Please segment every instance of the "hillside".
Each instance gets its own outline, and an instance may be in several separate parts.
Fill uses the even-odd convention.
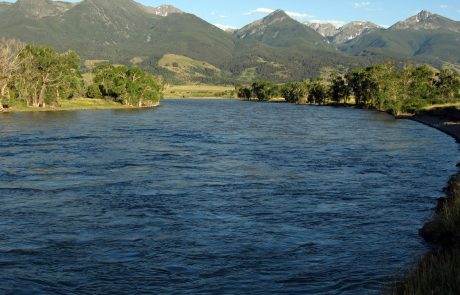
[[[460,64],[460,30],[460,23],[425,11],[423,11],[418,14],[404,21],[399,22],[388,29],[375,31],[360,37],[339,47],[343,51],[350,54],[363,56],[376,56],[399,57],[411,58],[430,63],[436,66],[442,66],[446,64]]]
[[[155,7],[144,6],[132,0],[85,0],[74,3],[46,0],[19,0],[14,3],[0,2],[0,37],[16,38],[25,42],[50,46],[59,51],[74,50],[89,64],[94,65],[99,60],[130,65],[134,64],[158,74],[173,83],[223,83],[244,82],[256,79],[268,79],[281,82],[306,79],[334,69],[341,71],[379,61],[388,57],[426,61],[438,66],[444,63],[460,64],[460,58],[458,53],[460,28],[458,22],[425,12],[385,30],[369,22],[355,22],[337,29],[318,25],[305,26],[280,9],[234,32],[226,32],[194,15],[186,13],[170,5]]]

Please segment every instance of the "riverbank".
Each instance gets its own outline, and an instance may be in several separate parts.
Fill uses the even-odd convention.
[[[184,98],[191,99],[222,99],[235,98],[235,87],[233,86],[202,85],[171,85],[166,87],[165,86],[164,96],[165,98],[176,99],[180,99]]]
[[[439,198],[432,219],[423,226],[419,233],[424,239],[428,243],[432,246],[432,250],[421,258],[412,269],[406,275],[401,282],[396,285],[388,294],[459,294],[460,290],[460,173],[457,174],[451,177],[446,188],[444,187],[445,197]],[[454,106],[448,107],[440,107],[423,110],[412,116],[405,116],[402,118],[413,120],[437,129],[451,136],[460,144],[460,110]]]
[[[147,107],[136,107],[123,105],[119,103],[109,100],[99,99],[81,98],[76,99],[68,100],[61,100],[58,106],[50,106],[42,108],[36,108],[23,105],[16,105],[6,109],[0,110],[0,112],[10,113],[11,112],[39,112],[62,111],[89,110],[124,110],[146,108],[150,108],[157,107],[161,104],[159,102],[151,106]]]

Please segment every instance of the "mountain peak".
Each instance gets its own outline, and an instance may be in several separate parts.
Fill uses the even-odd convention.
[[[279,9],[274,11],[265,17],[264,20],[270,21],[277,20],[281,21],[287,18],[290,18],[286,12],[283,10]]]
[[[397,23],[390,28],[390,30],[444,30],[456,32],[460,32],[460,26],[457,22],[436,14],[430,12],[425,10],[422,10],[417,14],[403,21]]]
[[[171,14],[182,14],[185,13],[181,10],[171,5],[161,5],[157,7],[154,7],[144,6],[141,4],[139,4],[143,9],[145,12],[159,16],[165,17]]]
[[[426,10],[423,10],[419,12],[416,16],[416,17],[419,21],[423,21],[427,20],[432,16],[434,16],[434,14]]]

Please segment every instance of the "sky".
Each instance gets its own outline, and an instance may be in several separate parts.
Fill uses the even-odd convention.
[[[215,25],[231,28],[240,28],[252,22],[265,16],[275,9],[282,9],[288,12],[291,16],[300,21],[318,22],[329,22],[339,25],[356,20],[367,20],[383,26],[390,26],[398,21],[403,20],[423,10],[427,10],[458,21],[460,20],[460,0],[362,0],[320,0],[233,0],[229,1],[217,0],[135,0],[147,6],[158,6],[162,4],[171,4],[186,12],[194,14]]]

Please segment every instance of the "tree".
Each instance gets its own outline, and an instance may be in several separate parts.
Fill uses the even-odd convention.
[[[309,92],[308,101],[309,103],[322,104],[326,103],[327,95],[327,91],[326,87],[322,82],[322,81],[318,79],[311,82]]]
[[[252,97],[252,92],[251,88],[250,88],[246,86],[236,86],[235,89],[237,93],[237,97],[243,99],[250,100]]]
[[[434,83],[434,73],[432,69],[426,65],[423,65],[416,68],[412,68],[412,78],[410,86],[410,90],[413,97],[423,99],[433,98],[436,94]]]
[[[70,98],[75,96],[81,92],[83,83],[79,69],[80,63],[80,59],[76,53],[72,51],[60,54],[50,48],[38,46],[27,45],[21,52],[20,56],[21,64],[20,70],[21,76],[16,82],[16,86],[22,98],[26,100],[27,104],[36,107],[44,107],[48,104],[57,103],[60,98]]]
[[[267,101],[274,97],[275,96],[277,92],[276,85],[270,82],[266,81],[257,81],[252,84],[252,92],[256,98],[260,101]]]
[[[162,97],[162,86],[154,76],[136,67],[132,68],[124,66],[102,65],[94,69],[94,83],[100,90],[103,96],[109,97],[126,105],[133,106],[150,106],[159,101]],[[90,86],[95,89],[96,86]]]
[[[304,103],[305,99],[304,99],[307,95],[307,91],[306,84],[301,82],[290,82],[292,83],[287,83],[282,86],[280,90],[281,94],[281,95],[287,102],[292,103]]]
[[[443,98],[450,99],[454,97],[459,94],[460,88],[460,78],[458,72],[448,69],[442,69],[436,76],[437,79],[435,83],[438,92]]]
[[[86,95],[87,95],[88,98],[102,99],[103,95],[101,91],[100,86],[96,84],[92,84],[88,86]]]
[[[377,65],[370,68],[370,71],[373,82],[373,86],[375,87],[375,95],[372,96],[372,100],[371,105],[378,110],[381,111],[391,108],[398,114],[400,110],[398,110],[398,105],[396,102],[399,98],[401,88],[399,86],[399,74],[393,62],[388,62],[381,64]]]
[[[3,109],[3,105],[4,99],[8,96],[8,88],[14,77],[14,75],[18,69],[20,61],[19,57],[24,47],[24,45],[16,40],[12,39],[0,39],[0,110]]]
[[[348,102],[351,90],[346,80],[343,76],[335,74],[331,75],[331,84],[330,89],[331,97],[334,102],[339,103],[342,101],[344,103]]]
[[[353,91],[355,98],[356,105],[360,105],[362,106],[366,105],[371,102],[376,93],[376,84],[372,77],[371,72],[371,68],[364,69],[358,69],[346,75],[347,81]]]

